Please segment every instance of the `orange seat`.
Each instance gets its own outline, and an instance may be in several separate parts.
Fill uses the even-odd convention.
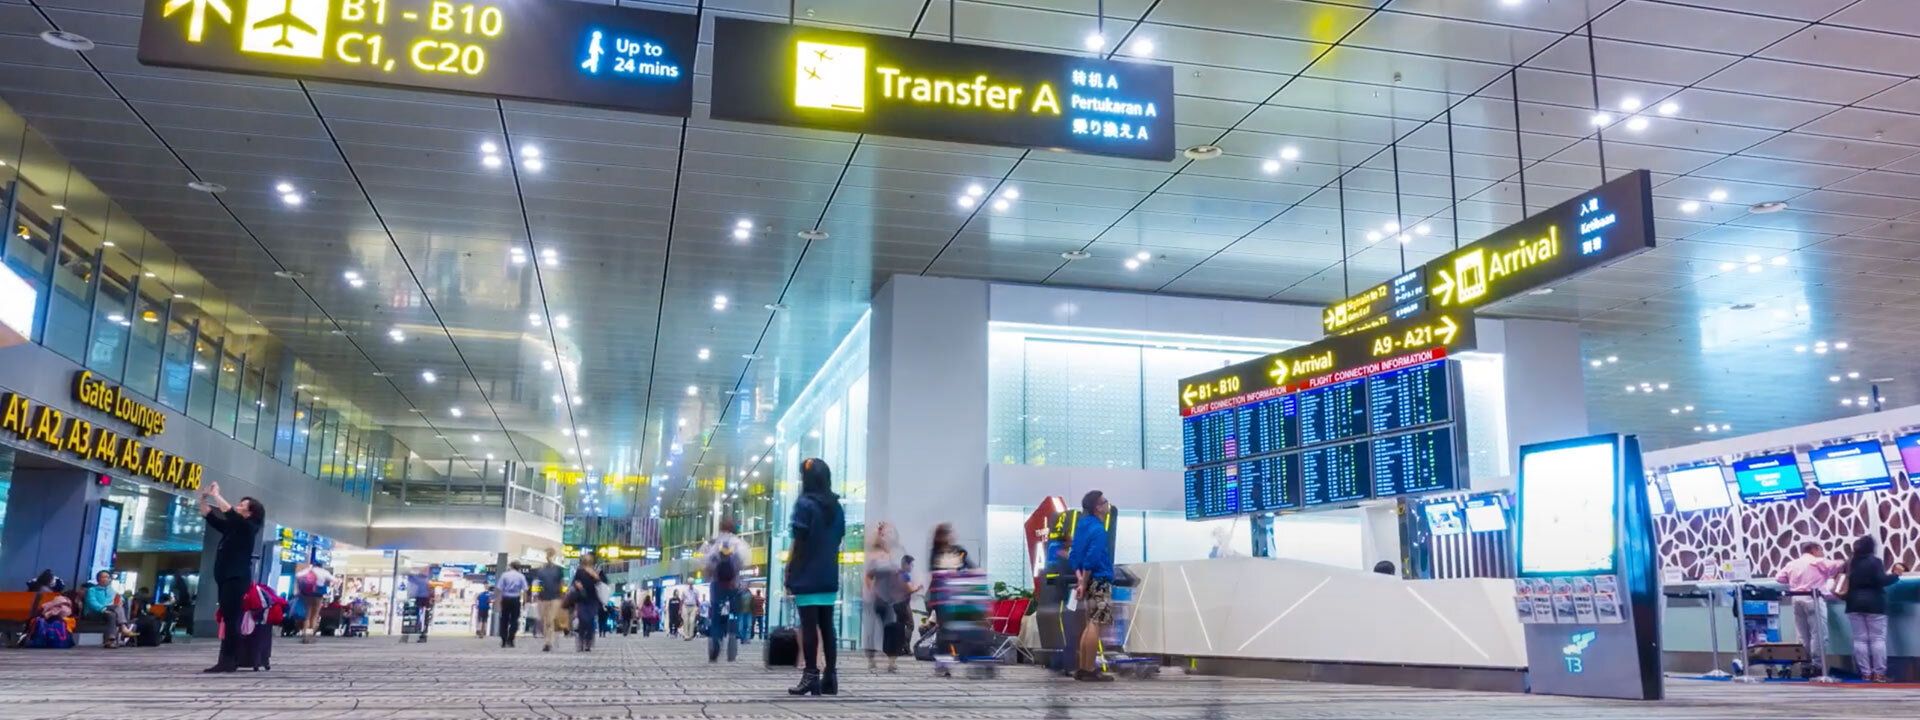
[[[23,591],[0,592],[0,622],[25,623],[30,619],[36,593]]]

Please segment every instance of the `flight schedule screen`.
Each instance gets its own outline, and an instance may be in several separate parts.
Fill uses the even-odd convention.
[[[1453,427],[1439,427],[1373,440],[1371,449],[1373,497],[1380,498],[1457,489],[1455,433]]]
[[[1300,455],[1303,505],[1309,507],[1319,505],[1357,501],[1369,498],[1369,477],[1371,468],[1368,459],[1368,443],[1357,442],[1304,451]]]
[[[1423,426],[1451,420],[1448,369],[1444,363],[1429,363],[1368,377],[1365,383],[1371,432],[1380,433]]]
[[[1338,441],[1361,436],[1367,432],[1367,418],[1366,385],[1363,381],[1354,380],[1298,393],[1301,445],[1308,446]]]
[[[1183,429],[1187,514],[1192,519],[1222,517],[1246,513],[1296,510],[1458,489],[1465,475],[1457,410],[1459,383],[1454,365],[1442,359],[1183,418]]]

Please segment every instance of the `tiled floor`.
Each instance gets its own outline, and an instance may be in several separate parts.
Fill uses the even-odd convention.
[[[746,718],[824,720],[830,718],[998,719],[1003,718],[1444,718],[1524,719],[1689,718],[1694,719],[1911,717],[1920,693],[1911,690],[1789,688],[1674,681],[1667,702],[1643,703],[1200,677],[1168,672],[1159,679],[1094,686],[1055,679],[1031,668],[1010,668],[993,680],[934,679],[927,664],[905,664],[898,675],[870,675],[859,656],[844,657],[841,697],[792,699],[783,690],[797,677],[793,670],[769,672],[758,665],[759,645],[746,647],[740,664],[707,665],[703,644],[656,636],[650,639],[609,637],[593,654],[541,653],[537,640],[512,651],[473,638],[437,637],[425,645],[397,643],[388,638],[334,639],[312,646],[278,642],[272,671],[218,676],[198,674],[215,655],[210,642],[110,651],[86,647],[63,651],[0,650],[0,719],[142,720],[152,718],[490,718]]]

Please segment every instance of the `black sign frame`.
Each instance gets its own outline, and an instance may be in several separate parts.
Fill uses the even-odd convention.
[[[871,34],[825,28],[720,17],[715,20],[711,115],[714,119],[999,146],[1052,149],[1165,162],[1174,158],[1173,68],[1164,65]],[[939,72],[938,80],[972,82],[946,95],[947,101],[881,103],[887,82]],[[1057,117],[1020,110],[952,109],[999,85],[1002,99],[1015,87],[1022,89],[1021,107],[1032,110],[1044,82],[1061,110]],[[815,81],[853,71],[857,61],[860,94],[848,83],[838,100],[798,106],[798,74],[806,70]],[[1107,120],[1130,135],[1137,126],[1150,132],[1147,141],[1074,133],[1075,118]],[[852,51],[833,60],[830,69],[802,68],[796,63],[802,42]],[[1076,89],[1090,100],[1129,100],[1121,103],[1074,106]],[[1088,75],[1100,78],[1103,87],[1096,91],[1084,82],[1077,89],[1073,82]],[[1151,104],[1152,116],[1133,113]],[[899,71],[890,75],[877,72],[881,67]]]
[[[142,64],[305,80],[318,80],[531,101],[582,105],[678,117],[690,115],[700,19],[698,15],[564,0],[485,0],[455,3],[444,0],[325,0],[326,16],[301,12],[296,0],[189,0],[169,12],[170,0],[145,0],[137,57]],[[275,22],[286,48],[270,41],[243,52],[247,22]],[[261,21],[248,6],[260,2],[281,13]],[[593,73],[586,72],[587,59],[597,60]],[[317,41],[319,56],[291,54],[311,52]],[[224,17],[213,8],[216,3],[229,11]],[[440,6],[451,8],[442,19]]]

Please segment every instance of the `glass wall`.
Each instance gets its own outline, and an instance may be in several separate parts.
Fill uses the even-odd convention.
[[[847,523],[847,534],[842,546],[841,587],[861,587],[863,566],[857,554],[864,546],[867,492],[867,435],[869,315],[861,319],[777,423],[775,442],[764,464],[774,477],[772,512],[772,558],[783,558],[791,543],[785,519],[799,493],[798,462],[814,456],[823,459],[833,471],[835,492],[841,496]],[[841,593],[836,622],[843,628],[859,628],[861,607],[860,592]],[[777,592],[783,583],[784,569],[779,562],[772,562],[774,569],[768,585]],[[774,606],[781,614],[780,623],[795,622],[783,602]],[[858,631],[842,637],[843,644],[858,642]]]
[[[231,297],[213,287],[74,168],[4,103],[0,103],[0,225],[7,229],[0,253],[0,304],[0,320],[18,333],[118,384],[140,398],[172,410],[303,471],[358,499],[370,499],[375,481],[410,452],[352,404],[311,395],[303,405],[288,401],[297,390],[321,389],[328,384],[315,370],[295,358]],[[293,437],[308,437],[310,412],[329,417],[326,460],[294,452]]]

